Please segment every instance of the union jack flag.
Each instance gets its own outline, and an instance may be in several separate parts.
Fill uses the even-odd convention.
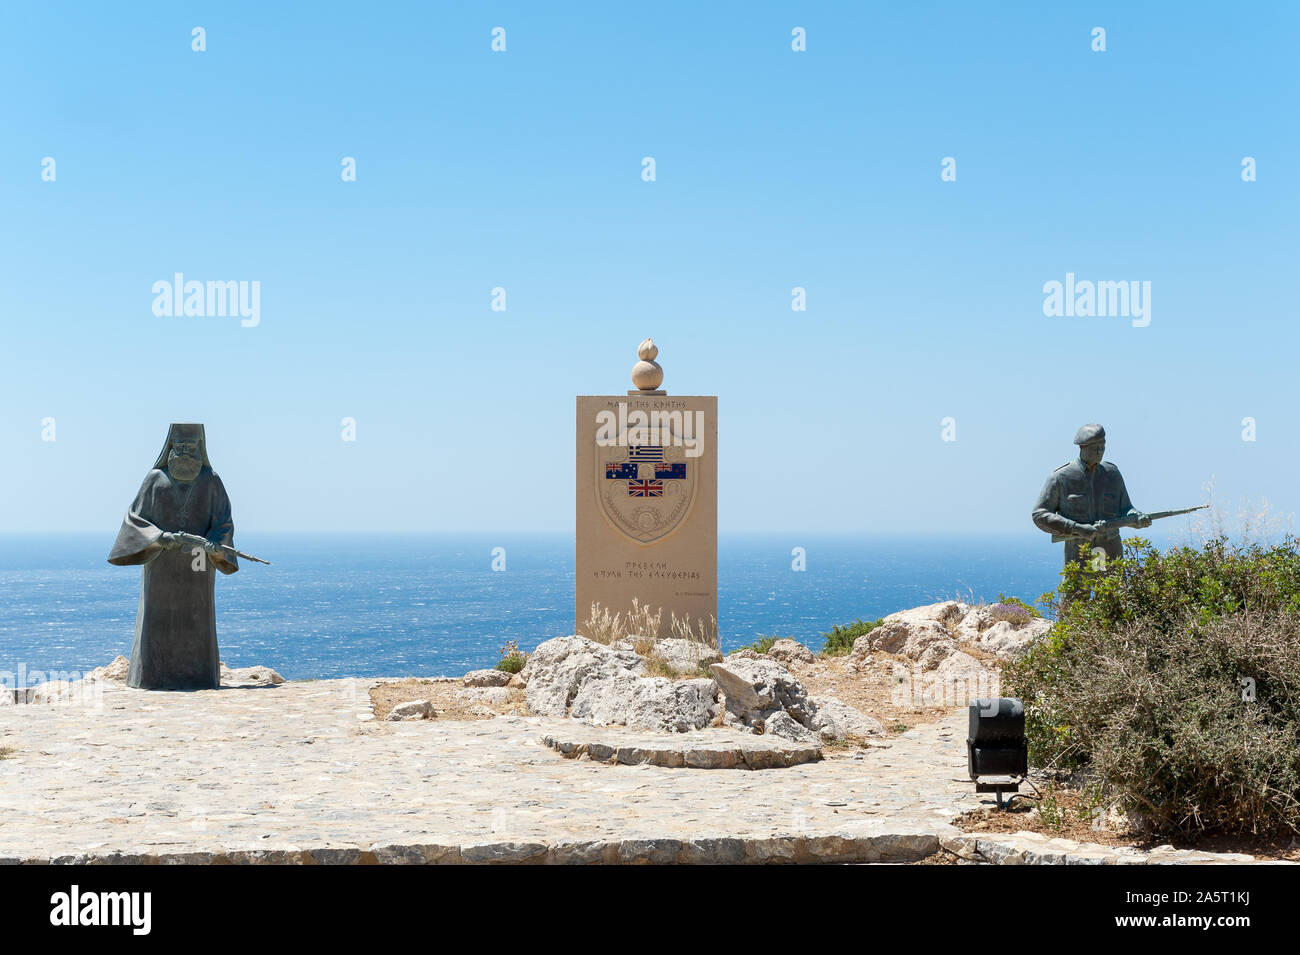
[[[654,480],[638,480],[628,482],[628,496],[654,497],[662,497],[664,492],[664,486],[662,481]]]
[[[662,462],[664,459],[664,449],[660,446],[628,446],[628,460],[632,462]]]

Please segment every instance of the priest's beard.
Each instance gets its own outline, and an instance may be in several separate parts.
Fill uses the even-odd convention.
[[[167,464],[169,474],[178,481],[185,482],[192,482],[199,474],[202,467],[202,462],[200,458],[193,456],[180,454],[175,451],[170,451]]]

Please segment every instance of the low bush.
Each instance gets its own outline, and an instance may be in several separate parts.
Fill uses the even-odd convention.
[[[883,618],[868,622],[860,619],[849,624],[833,626],[831,631],[821,634],[825,641],[822,653],[828,656],[838,656],[848,654],[852,649],[854,641],[859,637],[868,633],[883,624]]]
[[[993,622],[1007,621],[1018,627],[1024,625],[1033,619],[1042,617],[1042,612],[1036,607],[1027,603],[1019,598],[1005,595],[1000,593],[997,602],[989,607]]]
[[[497,662],[495,669],[513,674],[521,671],[527,663],[527,654],[520,651],[516,641],[510,640],[499,651],[502,659]]]
[[[778,637],[774,636],[766,636],[760,635],[758,639],[751,643],[738,648],[739,650],[748,649],[760,654],[765,654],[771,649]]]
[[[1292,538],[1277,545],[1233,545],[1221,537],[1200,547],[1179,547],[1164,553],[1135,537],[1104,573],[1073,565],[1064,571],[1058,593],[1045,596],[1057,615],[1052,631],[1004,674],[1010,693],[1024,699],[1032,762],[1036,765],[1085,766],[1110,799],[1154,833],[1300,831],[1300,555]]]

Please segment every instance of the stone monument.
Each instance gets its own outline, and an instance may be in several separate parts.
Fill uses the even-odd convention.
[[[642,636],[668,636],[673,615],[710,627],[717,614],[717,396],[671,396],[660,388],[665,373],[655,360],[659,350],[649,338],[638,347],[639,360],[631,371],[634,388],[624,396],[581,396],[577,397],[576,560],[576,622],[579,633],[595,602],[609,612],[630,612],[634,598],[653,612],[662,611],[660,633]]]

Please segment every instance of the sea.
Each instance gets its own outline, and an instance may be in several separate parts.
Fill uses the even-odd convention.
[[[231,667],[270,665],[291,681],[343,677],[448,676],[495,664],[509,640],[527,652],[544,640],[574,632],[574,543],[572,535],[381,535],[268,534],[240,536],[238,547],[272,562],[268,567],[243,560],[239,573],[215,580],[220,657]],[[1058,584],[1062,549],[1040,533],[1006,537],[722,535],[718,544],[719,633],[724,653],[766,636],[789,636],[819,651],[830,627],[946,599],[996,601],[1001,593],[1032,601]],[[49,674],[83,673],[131,651],[141,569],[107,564],[112,535],[0,535],[0,671],[26,672],[29,685]],[[803,550],[804,570],[797,569],[796,547]]]

